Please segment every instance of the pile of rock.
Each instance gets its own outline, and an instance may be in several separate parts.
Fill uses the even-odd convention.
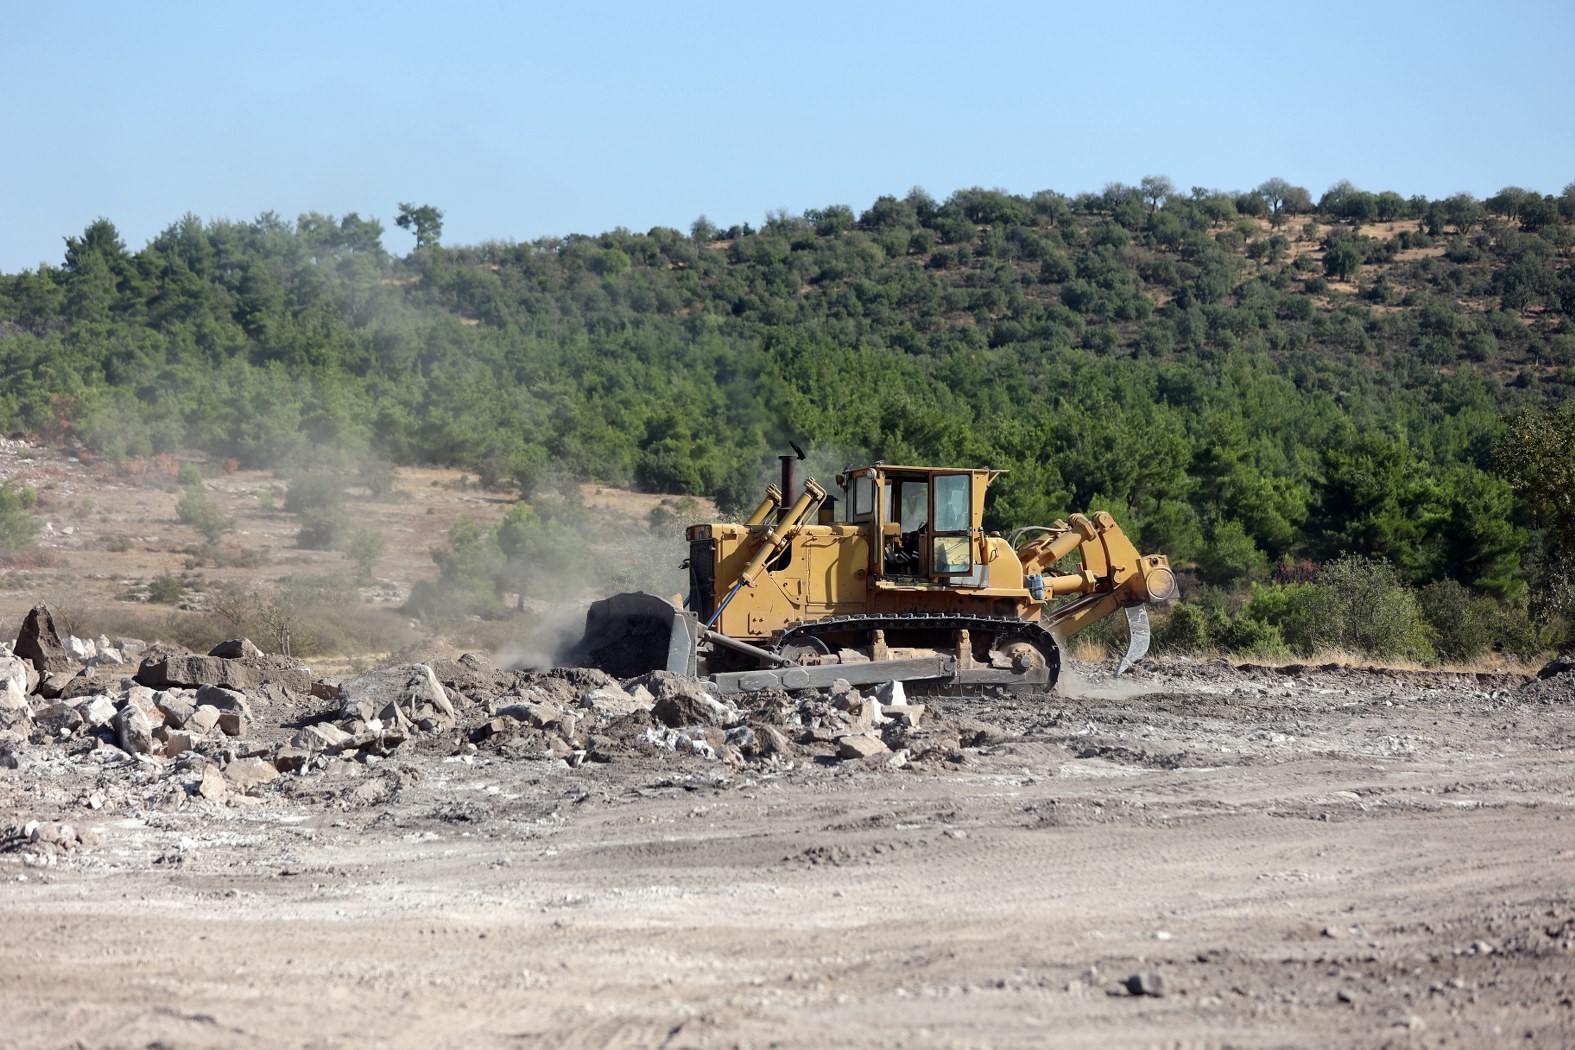
[[[1544,704],[1575,703],[1575,654],[1565,653],[1557,656],[1540,669],[1535,679],[1519,690],[1519,699],[1530,702]]]
[[[112,748],[159,781],[179,786],[185,798],[215,799],[256,792],[283,774],[308,775],[348,762],[370,765],[404,748],[453,753],[486,750],[506,757],[577,765],[663,752],[732,764],[849,760],[896,766],[924,753],[954,753],[959,739],[924,719],[924,706],[907,703],[899,683],[862,692],[840,681],[828,693],[715,695],[699,680],[659,671],[620,682],[596,670],[504,671],[480,654],[413,659],[338,682],[317,677],[296,661],[262,653],[244,638],[223,643],[206,654],[133,642],[80,644],[60,637],[47,608],[34,608],[14,646],[0,648],[0,763],[16,769],[28,748],[63,747],[76,754]],[[133,674],[124,662],[128,651],[141,656]]]
[[[0,827],[0,853],[19,853],[25,862],[37,864],[50,862],[53,858],[99,843],[98,833],[88,828],[79,828],[71,824],[31,820],[26,822]]]

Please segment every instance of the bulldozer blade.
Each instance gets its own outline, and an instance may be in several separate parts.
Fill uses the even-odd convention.
[[[599,668],[621,680],[656,670],[664,670],[691,676],[696,674],[699,625],[694,616],[653,595],[642,593],[623,593],[592,603],[587,612],[585,634],[573,651],[572,660],[575,665]]]
[[[1124,607],[1129,626],[1129,646],[1117,670],[1118,676],[1126,672],[1148,652],[1151,639],[1151,628],[1146,608],[1143,604]]]

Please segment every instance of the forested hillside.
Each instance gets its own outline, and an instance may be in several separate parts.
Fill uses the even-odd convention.
[[[1177,191],[1163,177],[1074,197],[966,189],[939,203],[920,190],[869,205],[770,215],[760,229],[711,225],[463,247],[443,246],[438,208],[403,205],[397,222],[417,239],[407,256],[391,254],[378,220],[317,215],[238,222],[185,217],[133,252],[106,218],[67,240],[62,265],[0,277],[0,424],[115,458],[194,448],[248,465],[348,469],[367,460],[453,464],[517,484],[526,497],[567,476],[752,503],[769,460],[791,438],[839,464],[862,459],[1007,467],[991,512],[1000,526],[1047,521],[1073,510],[1106,508],[1221,595],[1188,628],[1216,640],[1241,627],[1240,604],[1258,602],[1255,622],[1290,632],[1244,585],[1273,578],[1290,587],[1343,554],[1383,560],[1401,583],[1492,607],[1494,638],[1529,649],[1565,628],[1573,512],[1548,480],[1570,454],[1575,373],[1575,184],[1556,197],[1510,188],[1482,202],[1465,195],[1435,201],[1337,184],[1319,199],[1276,178],[1249,192]]]

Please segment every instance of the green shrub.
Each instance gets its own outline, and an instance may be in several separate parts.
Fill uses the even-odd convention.
[[[1319,644],[1315,617],[1316,585],[1309,583],[1295,583],[1264,585],[1255,583],[1248,601],[1241,612],[1241,616],[1275,628],[1289,651],[1305,656],[1314,654]]]
[[[349,518],[336,506],[332,507],[315,507],[301,512],[302,525],[297,535],[297,547],[310,550],[333,550],[340,545],[349,527]]]
[[[200,481],[189,487],[178,502],[176,509],[178,520],[196,529],[210,545],[216,543],[221,536],[232,528],[232,524],[223,514],[217,503],[204,491]]]
[[[1274,659],[1286,657],[1291,654],[1277,626],[1239,614],[1227,621],[1218,637],[1218,645],[1225,650],[1242,655]]]
[[[15,553],[31,547],[36,541],[40,526],[38,521],[30,512],[38,503],[37,492],[32,487],[7,480],[0,484],[0,550]]]
[[[202,485],[203,479],[202,471],[197,464],[188,462],[181,465],[178,469],[176,477],[177,485],[183,488],[189,488]]]
[[[1433,631],[1434,644],[1440,658],[1466,662],[1477,659],[1493,645],[1498,610],[1493,600],[1474,593],[1456,581],[1446,579],[1429,584],[1418,593],[1419,606]]]
[[[377,562],[386,550],[387,542],[382,533],[371,527],[356,528],[351,534],[345,546],[345,554],[356,564],[359,579],[366,580],[371,578]]]
[[[1361,652],[1375,659],[1398,659],[1431,662],[1437,657],[1432,641],[1432,631],[1414,591],[1401,580],[1394,566],[1385,560],[1348,554],[1322,567],[1309,608],[1311,640],[1316,648],[1333,647]]]
[[[304,514],[308,511],[337,510],[343,503],[344,486],[342,480],[336,475],[319,473],[302,475],[290,480],[286,493],[284,508],[287,513]]]
[[[1234,519],[1227,519],[1217,524],[1198,561],[1199,574],[1210,584],[1226,586],[1263,577],[1269,570],[1268,557],[1258,548],[1241,523]]]
[[[1171,608],[1163,620],[1157,626],[1155,641],[1161,648],[1184,653],[1202,653],[1214,647],[1216,635],[1223,625],[1220,617],[1199,605],[1185,602],[1180,602]]]
[[[170,605],[178,603],[184,595],[185,585],[181,578],[167,571],[150,581],[149,587],[149,599],[152,603]]]

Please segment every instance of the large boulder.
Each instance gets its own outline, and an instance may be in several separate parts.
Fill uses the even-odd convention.
[[[740,712],[709,693],[700,680],[664,671],[655,671],[626,683],[626,689],[636,689],[643,686],[655,699],[650,711],[659,722],[674,728],[695,725],[729,726],[738,723],[741,718]]]
[[[218,729],[227,736],[238,737],[247,735],[252,718],[252,711],[246,696],[240,692],[217,686],[203,686],[197,690],[194,700],[198,711],[207,706],[219,711]]]
[[[248,639],[241,638],[228,640],[220,643],[211,649],[207,655],[228,659],[246,659],[261,656],[260,650]]]
[[[148,754],[160,749],[153,735],[154,725],[142,708],[135,704],[127,702],[120,710],[113,721],[117,742],[123,751],[134,754]]]
[[[58,698],[64,700],[74,700],[110,692],[115,688],[116,682],[108,677],[101,677],[88,668],[84,669],[59,685]]]
[[[311,674],[306,668],[290,665],[290,661],[270,657],[230,658],[173,653],[155,653],[144,659],[136,675],[137,682],[155,689],[215,686],[243,693],[269,683],[304,696],[311,692]]]
[[[15,655],[29,661],[40,675],[53,671],[75,670],[76,665],[60,636],[48,606],[39,605],[30,610],[24,620],[13,649]]]
[[[38,674],[26,660],[15,656],[0,656],[0,709],[15,710],[23,710],[28,708],[28,697]]]

